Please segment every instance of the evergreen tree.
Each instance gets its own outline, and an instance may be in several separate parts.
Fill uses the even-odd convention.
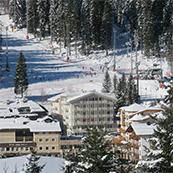
[[[34,151],[33,150],[31,154],[28,158],[27,156],[28,162],[27,164],[26,162],[26,167],[28,172],[31,173],[41,173],[43,169],[45,166],[45,164],[41,166],[38,166],[39,161],[40,157],[36,155],[36,152]]]
[[[101,27],[101,32],[100,37],[101,35],[101,40],[100,45],[101,43],[102,50],[106,50],[106,55],[108,55],[108,49],[109,49],[111,45],[112,29],[112,7],[109,0],[105,0],[104,3],[103,7],[104,7],[102,16]]]
[[[27,67],[25,61],[26,61],[24,55],[21,53],[23,52],[21,52],[18,59],[15,71],[15,76],[14,81],[15,89],[14,89],[16,94],[21,94],[22,98],[23,97],[23,93],[27,90],[28,86],[27,70]]]
[[[113,93],[117,94],[115,93],[117,93],[117,89],[118,83],[117,77],[118,76],[114,75],[113,80]]]
[[[58,13],[57,9],[59,4],[58,1],[59,0],[51,0],[50,3],[50,10],[49,21],[51,22],[52,26],[52,34],[53,40],[54,40],[58,43],[59,43],[58,39],[59,41],[61,37],[59,35],[58,37],[57,31],[58,25],[57,25],[59,20],[58,19],[57,17],[59,16],[57,15]]]
[[[14,11],[15,11],[14,6],[15,8],[14,3],[15,5],[15,0],[10,0],[9,3],[9,17],[11,20],[12,18],[14,23]]]
[[[141,45],[144,46],[144,51],[145,55],[150,56],[150,50],[152,49],[153,39],[153,23],[152,6],[152,1],[150,0],[144,0],[146,1],[141,1],[139,6],[138,23],[139,24],[138,29],[138,35],[140,42]]]
[[[37,32],[36,28],[37,29],[39,22],[38,14],[37,9],[37,0],[29,0],[28,3],[28,19],[29,17],[28,25],[28,29],[29,33],[35,34],[33,35],[36,37]]]
[[[127,96],[127,90],[126,81],[125,74],[123,73],[121,78],[119,80],[117,88],[116,97],[117,101],[116,102],[116,108],[117,110],[121,107],[126,105],[127,103],[127,98],[126,100]]]
[[[42,37],[45,38],[45,33],[46,19],[47,19],[46,16],[46,5],[47,1],[45,0],[38,0],[37,3],[37,10],[39,21],[40,36],[40,42]]]
[[[16,6],[17,18],[17,22],[16,20],[17,24],[16,22],[17,27],[21,28],[26,26],[26,0],[16,0]]]
[[[127,83],[127,105],[130,105],[136,102],[136,104],[138,100],[136,99],[138,99],[137,92],[137,87],[134,80],[132,75],[130,75]]]
[[[82,53],[85,54],[89,55],[91,50],[92,40],[91,32],[92,30],[91,31],[90,16],[90,11],[91,9],[90,4],[90,0],[85,0],[87,1],[82,1],[81,14],[81,24],[82,40]]]
[[[9,8],[9,17],[13,19],[13,21],[16,25],[17,27],[21,28],[26,26],[26,0],[10,0],[9,5],[10,3]]]
[[[111,148],[111,141],[107,140],[105,140],[105,136],[107,133],[108,132],[104,131],[103,127],[99,127],[93,126],[94,127],[90,128],[88,126],[86,136],[82,141],[84,145],[84,147],[80,153],[79,157],[79,161],[76,167],[76,172],[79,173],[83,172],[88,173],[109,173],[113,166],[114,168],[112,158],[113,160],[113,153],[110,152]]]
[[[173,164],[172,166],[173,160],[173,153],[172,155],[173,147],[173,87],[172,87],[168,90],[168,94],[165,99],[166,100],[166,104],[161,106],[164,110],[162,117],[161,115],[160,115],[156,117],[151,117],[156,127],[154,131],[154,139],[151,139],[150,144],[151,142],[152,149],[147,155],[147,161],[143,161],[141,165],[139,165],[139,169],[145,170],[147,172],[158,173],[162,173],[173,172]]]
[[[106,71],[103,84],[101,85],[103,85],[102,92],[107,93],[111,92],[112,86],[112,85],[109,73],[108,74],[108,70],[106,70]]]

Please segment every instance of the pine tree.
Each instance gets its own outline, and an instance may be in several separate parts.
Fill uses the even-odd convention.
[[[16,8],[17,22],[16,20],[17,24],[16,22],[17,27],[21,28],[26,26],[26,0],[16,0]]]
[[[26,0],[10,0],[9,5],[10,3],[9,8],[9,17],[13,19],[13,21],[16,25],[17,27],[21,28],[26,26]]]
[[[91,27],[90,14],[91,7],[90,2],[90,0],[85,0],[87,1],[82,1],[81,14],[81,24],[82,40],[82,53],[88,55],[90,54],[92,42],[92,36],[91,31],[92,31]]]
[[[37,10],[39,22],[40,36],[40,42],[42,37],[45,38],[45,33],[46,19],[47,19],[46,16],[46,7],[47,7],[46,5],[47,1],[45,0],[38,0],[37,3]]]
[[[101,44],[100,42],[102,49],[102,50],[106,50],[106,55],[108,55],[108,49],[109,49],[111,45],[112,29],[112,7],[109,0],[105,0],[103,5],[104,7],[102,16],[100,36],[101,36]]]
[[[108,70],[106,70],[106,71],[103,84],[101,85],[103,85],[102,92],[107,93],[111,92],[112,86],[112,85],[109,73],[108,74]]]
[[[114,75],[113,80],[113,93],[117,94],[115,93],[117,93],[117,89],[118,83],[117,77],[118,76]]]
[[[84,137],[83,141],[84,147],[80,153],[79,157],[79,161],[76,167],[76,172],[79,173],[83,172],[88,173],[109,173],[112,168],[114,167],[113,164],[112,157],[113,159],[113,153],[110,152],[111,148],[111,141],[107,140],[105,140],[105,136],[107,133],[108,132],[104,131],[103,127],[98,127],[94,126],[91,128],[88,127],[87,130],[86,137]]]
[[[28,86],[27,70],[27,67],[25,61],[26,61],[24,55],[21,53],[23,52],[21,52],[18,59],[15,71],[15,76],[14,81],[15,89],[14,89],[16,94],[21,94],[22,98],[23,97],[23,93],[27,90]]]
[[[27,171],[30,173],[41,173],[46,164],[42,165],[43,166],[38,166],[38,163],[40,162],[38,162],[40,158],[41,157],[37,156],[35,151],[32,151],[31,155],[28,157],[27,158],[29,162],[27,163],[26,164]]]
[[[36,28],[37,29],[39,22],[38,14],[37,9],[37,0],[29,0],[28,3],[28,19],[29,17],[28,24],[28,29],[29,33],[35,34],[33,35],[36,37],[37,32]]]
[[[121,78],[119,80],[117,88],[116,97],[117,101],[116,102],[116,108],[117,110],[121,107],[126,105],[127,103],[127,98],[126,100],[127,96],[127,90],[126,81],[125,74],[123,73]]]
[[[137,103],[138,102],[137,98],[138,100],[137,87],[134,80],[132,75],[130,75],[127,83],[127,105],[130,105],[134,103]]]
[[[172,155],[173,147],[173,87],[172,87],[168,90],[168,94],[165,99],[166,103],[167,104],[161,105],[164,110],[162,117],[161,115],[156,117],[151,117],[156,127],[154,131],[154,139],[151,139],[150,144],[151,142],[152,149],[147,155],[147,161],[143,161],[141,165],[139,165],[139,169],[145,170],[147,172],[153,172],[162,173],[173,172],[173,164],[172,166],[173,160],[173,153]]]

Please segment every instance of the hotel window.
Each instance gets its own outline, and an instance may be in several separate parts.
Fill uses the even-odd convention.
[[[50,147],[46,146],[46,150],[49,150],[49,148]]]
[[[52,142],[55,142],[55,138],[52,138]]]
[[[86,115],[86,112],[83,112],[83,115]]]
[[[44,140],[47,142],[49,142],[49,139],[47,138]]]
[[[107,104],[107,107],[110,107],[110,104]]]
[[[42,142],[44,140],[40,139],[39,138],[39,142]]]
[[[99,98],[99,102],[100,101],[103,99]]]
[[[49,134],[49,132],[45,132],[45,134]]]
[[[39,134],[43,134],[43,132],[39,132]]]
[[[28,151],[28,147],[26,147],[25,150]]]
[[[16,147],[16,151],[19,151],[19,149],[20,148]]]
[[[10,151],[10,148],[8,147],[7,146],[6,151]]]
[[[34,150],[33,149],[33,147],[30,147],[30,151]]]
[[[52,146],[52,150],[55,150],[55,146]]]
[[[5,151],[5,148],[1,148],[1,151]]]
[[[83,108],[86,108],[86,105],[83,105]]]
[[[14,147],[13,148],[12,146],[11,151],[14,151]]]
[[[43,148],[41,147],[39,147],[39,150],[43,150]]]
[[[23,149],[25,148],[21,147],[21,151],[25,150]]]

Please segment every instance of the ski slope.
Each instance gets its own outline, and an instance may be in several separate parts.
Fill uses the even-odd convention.
[[[84,56],[78,53],[76,58],[74,47],[71,47],[71,54],[68,62],[66,62],[67,54],[66,48],[61,48],[53,41],[53,47],[56,53],[52,55],[52,51],[49,46],[51,38],[47,37],[41,41],[30,34],[28,41],[26,38],[26,28],[20,29],[14,29],[12,33],[11,27],[13,24],[7,15],[1,15],[0,19],[3,25],[2,32],[3,40],[2,49],[2,65],[3,67],[2,76],[0,80],[0,97],[3,98],[14,96],[14,81],[16,64],[21,51],[26,59],[29,87],[25,95],[31,99],[39,101],[40,97],[43,92],[50,97],[55,95],[63,91],[85,91],[94,90],[101,91],[105,72],[101,67],[109,68],[109,73],[112,80],[115,74],[120,78],[123,70],[127,76],[130,74],[131,62],[129,57],[127,54],[127,47],[124,42],[123,38],[118,38],[116,48],[117,46],[115,59],[117,71],[113,71],[114,59],[114,54],[113,49],[109,50],[109,54],[107,57],[105,51],[99,51],[93,52],[88,56]],[[159,83],[155,80],[139,80],[139,92],[142,101],[149,102],[154,100],[163,98],[166,93],[166,89],[159,89]],[[139,69],[145,70],[152,66],[155,63],[159,65],[160,61],[156,58],[148,60],[139,52],[137,57],[140,64]],[[6,33],[8,36],[8,61],[10,69],[10,73],[6,71]],[[166,61],[162,61],[162,66],[164,74],[169,70]],[[134,51],[132,54],[133,64],[133,68],[136,56]],[[6,26],[9,29],[6,31]]]

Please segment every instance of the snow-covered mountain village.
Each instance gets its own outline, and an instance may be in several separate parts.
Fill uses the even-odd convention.
[[[147,0],[143,2],[139,0],[132,0],[128,1],[120,0],[91,1],[83,0],[0,0],[0,7],[0,173],[94,173],[146,173],[150,172],[161,173],[173,173],[173,47],[173,1]]]

